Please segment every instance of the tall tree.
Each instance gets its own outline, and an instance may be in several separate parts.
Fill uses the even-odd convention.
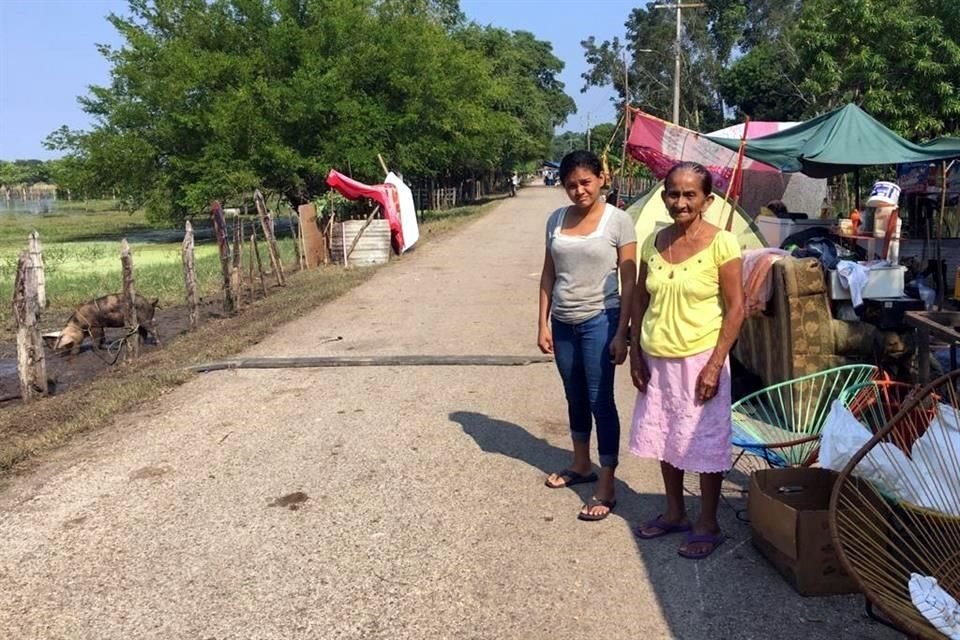
[[[456,36],[469,49],[490,61],[494,88],[488,104],[492,116],[499,118],[500,134],[488,140],[488,144],[500,147],[503,168],[509,170],[525,160],[535,158],[542,159],[548,152],[554,129],[565,121],[569,114],[575,111],[575,103],[563,90],[563,84],[556,78],[564,65],[553,53],[550,45],[535,38],[533,34],[524,31],[510,32],[499,28],[471,25]]]
[[[348,169],[359,179],[379,181],[378,151],[408,176],[443,177],[490,170],[543,155],[556,125],[573,109],[555,76],[563,66],[546,45],[527,34],[499,33],[466,25],[456,0],[130,0],[128,15],[108,18],[124,39],[121,48],[101,47],[111,66],[111,82],[81,98],[82,107],[95,118],[95,125],[87,132],[57,131],[47,140],[51,147],[67,151],[71,162],[89,168],[84,178],[104,189],[118,191],[131,206],[145,205],[152,218],[174,219],[202,210],[211,199],[238,196],[259,187],[281,193],[294,205],[325,189],[323,180],[330,166]]]
[[[552,141],[550,146],[549,159],[555,161],[560,161],[564,155],[572,151],[586,148],[586,137],[585,132],[578,132],[566,131],[555,136]]]
[[[778,53],[800,5],[799,0],[706,0],[704,7],[683,11],[683,34],[681,45],[680,124],[702,130],[723,126],[731,106],[752,116],[751,109],[774,115],[777,111],[778,98],[769,94],[789,93],[790,88],[781,69],[786,63]],[[593,37],[583,42],[586,58],[591,67],[584,76],[587,85],[610,85],[618,92],[621,103],[624,98],[624,58],[628,66],[631,102],[643,109],[666,119],[671,118],[674,80],[675,13],[649,3],[643,8],[634,9],[625,23],[626,35],[623,41],[617,38],[598,44]],[[761,100],[762,108],[758,107],[749,100]],[[792,106],[796,99],[781,101]]]
[[[837,3],[826,0],[804,1],[794,38],[803,75],[802,90],[812,97],[808,113],[822,112],[850,102],[856,103],[902,135],[917,138],[960,133],[960,4],[954,0],[915,0],[911,2],[896,0],[852,0]]]
[[[675,12],[659,8],[652,1],[644,7],[634,9],[625,21],[625,40],[616,38],[598,44],[593,36],[582,42],[590,69],[583,75],[586,86],[612,86],[618,95],[618,102],[623,103],[625,96],[624,64],[627,65],[631,104],[669,120],[672,113],[674,73]],[[707,0],[705,8],[684,10],[681,45],[680,120],[683,125],[701,129],[717,128],[724,123],[724,110],[719,88],[720,71],[729,61],[742,37],[749,13],[747,0]]]

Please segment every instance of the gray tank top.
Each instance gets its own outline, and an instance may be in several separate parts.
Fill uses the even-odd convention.
[[[596,231],[586,236],[567,235],[561,231],[568,206],[557,210],[549,217],[546,228],[546,244],[555,265],[556,277],[552,294],[551,313],[554,319],[567,324],[578,324],[590,319],[607,309],[620,308],[618,265],[618,248],[637,241],[633,221],[627,213],[607,203]]]

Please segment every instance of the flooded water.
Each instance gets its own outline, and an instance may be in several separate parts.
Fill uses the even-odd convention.
[[[0,360],[0,377],[11,376],[17,377],[18,373],[17,359],[4,359],[6,358]]]
[[[56,211],[59,201],[54,198],[47,198],[31,200],[12,199],[0,198],[0,214],[8,213],[45,214]]]

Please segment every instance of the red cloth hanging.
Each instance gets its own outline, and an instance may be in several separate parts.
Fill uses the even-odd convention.
[[[367,198],[374,200],[380,205],[384,217],[388,222],[391,233],[391,243],[395,253],[400,254],[404,246],[403,237],[399,213],[399,197],[395,185],[387,184],[368,185],[352,179],[331,168],[326,180],[327,185],[336,190],[345,197],[352,200]]]

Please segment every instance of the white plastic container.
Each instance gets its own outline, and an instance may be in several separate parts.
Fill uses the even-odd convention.
[[[877,266],[870,269],[867,282],[862,293],[863,298],[899,298],[903,296],[904,290],[906,268],[902,266]],[[847,300],[851,299],[850,291],[842,284],[836,270],[829,270],[829,287],[831,300]]]

